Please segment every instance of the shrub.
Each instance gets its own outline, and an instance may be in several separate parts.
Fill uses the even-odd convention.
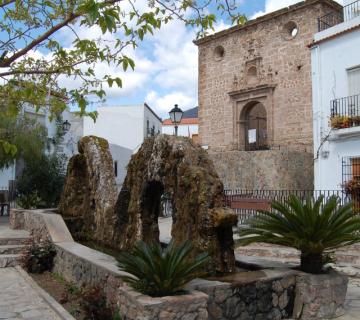
[[[86,290],[83,295],[81,304],[83,309],[85,313],[85,319],[92,320],[99,320],[112,319],[113,317],[111,310],[107,306],[106,299],[105,295],[103,291],[100,287],[94,287]]]
[[[25,250],[22,255],[21,259],[23,267],[30,273],[42,273],[46,271],[51,271],[53,267],[54,259],[56,255],[56,250],[52,242],[48,241],[49,240],[34,239],[34,237],[31,237],[27,246]]]
[[[60,199],[65,177],[65,157],[62,155],[53,154],[51,155],[43,155],[40,157],[26,163],[25,167],[16,184],[17,193],[19,194],[20,199],[31,199],[36,194],[39,199],[36,203],[36,208],[47,207],[45,208],[56,207]]]
[[[184,287],[188,282],[197,277],[204,275],[203,269],[205,264],[209,261],[209,257],[207,253],[203,253],[191,260],[192,247],[190,242],[185,242],[178,246],[172,243],[164,249],[158,243],[149,245],[141,241],[136,244],[131,252],[121,252],[118,258],[118,265],[120,269],[132,275],[130,276],[122,276],[122,279],[135,289],[145,294],[158,297],[163,296],[180,294],[184,292]]]
[[[39,197],[37,192],[31,192],[33,193],[26,194],[22,194],[17,197],[16,201],[19,206],[24,209],[34,209],[38,208],[41,204],[41,198]]]
[[[292,247],[301,251],[301,269],[306,272],[317,274],[323,272],[322,268],[325,262],[324,256],[340,247],[350,245],[360,241],[360,217],[352,211],[352,203],[342,206],[338,202],[338,198],[335,196],[330,197],[328,201],[323,204],[323,195],[316,200],[308,198],[304,203],[297,197],[292,195],[287,203],[283,204],[278,202],[273,202],[272,207],[275,211],[260,211],[259,215],[250,220],[247,227],[243,228],[240,232],[240,244],[245,245],[256,242],[261,242]]]

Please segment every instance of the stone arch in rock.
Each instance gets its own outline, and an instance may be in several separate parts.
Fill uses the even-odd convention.
[[[137,153],[133,155],[128,166],[127,174],[115,207],[115,220],[114,245],[121,249],[129,249],[136,241],[141,240],[148,242],[159,242],[159,236],[158,218],[160,211],[160,199],[162,194],[166,192],[171,198],[173,215],[172,234],[173,241],[178,243],[188,240],[192,242],[194,248],[193,255],[207,251],[212,258],[213,264],[208,268],[218,272],[235,272],[234,245],[232,228],[237,222],[237,215],[224,206],[223,191],[223,185],[216,172],[214,167],[205,150],[187,138],[163,135],[159,135],[145,141]]]

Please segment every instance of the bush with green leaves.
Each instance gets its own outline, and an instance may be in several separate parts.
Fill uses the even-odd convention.
[[[46,271],[51,271],[53,267],[54,263],[54,259],[56,255],[56,250],[54,245],[51,241],[45,240],[38,238],[30,237],[29,241],[27,245],[22,254],[21,259],[22,265],[28,272],[33,273],[42,273]]]
[[[325,261],[325,257],[338,248],[360,242],[360,218],[357,214],[353,212],[351,203],[341,206],[338,197],[332,196],[325,203],[322,195],[316,200],[309,198],[304,202],[293,194],[285,204],[276,201],[271,204],[273,210],[269,211],[259,211],[258,215],[248,221],[248,225],[240,230],[240,245],[246,245],[257,242],[267,243],[295,248],[301,252],[301,270],[310,273],[318,274],[324,272],[323,268]]]
[[[187,283],[195,278],[205,275],[204,270],[205,264],[209,262],[209,255],[205,252],[192,259],[192,246],[190,242],[185,242],[179,245],[175,245],[172,241],[166,248],[162,248],[158,243],[149,244],[139,241],[130,252],[121,252],[118,258],[118,265],[121,270],[131,274],[128,276],[122,276],[123,280],[136,290],[148,295],[157,297],[182,294]]]
[[[40,200],[37,201],[36,208],[45,208],[56,207],[60,199],[65,177],[65,156],[54,153],[49,155],[44,154],[40,157],[26,163],[24,170],[17,180],[16,186],[17,192],[21,202],[25,204],[27,200],[32,200],[35,194]],[[22,207],[21,203],[18,204]]]

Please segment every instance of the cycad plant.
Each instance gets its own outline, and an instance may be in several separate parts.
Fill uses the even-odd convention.
[[[240,231],[240,245],[246,245],[256,242],[261,242],[291,247],[298,249],[301,253],[301,270],[309,273],[313,273],[317,274],[323,272],[324,255],[331,252],[337,248],[353,244],[360,241],[360,218],[352,209],[352,204],[348,204],[341,206],[337,196],[332,196],[323,204],[324,199],[322,195],[316,200],[309,198],[304,202],[293,194],[285,204],[278,202],[272,202],[272,211],[260,211],[257,216],[249,220],[248,226]]]
[[[209,261],[209,255],[206,253],[201,254],[194,258],[191,257],[192,247],[191,242],[185,242],[177,246],[171,242],[166,248],[162,248],[159,243],[147,244],[142,241],[138,241],[130,252],[122,252],[118,258],[118,265],[122,271],[128,272],[131,276],[122,276],[123,280],[136,290],[148,295],[157,297],[164,296],[181,294],[186,284],[193,279],[204,275],[203,271],[206,263]]]

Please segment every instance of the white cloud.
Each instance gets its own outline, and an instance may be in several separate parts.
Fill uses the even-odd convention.
[[[304,0],[265,0],[265,7],[264,11],[260,11],[253,14],[253,16],[251,16],[251,19],[254,19],[265,14],[278,10],[282,8],[287,7],[296,3],[303,1]],[[342,4],[343,2],[343,0],[334,0]]]
[[[192,95],[187,95],[183,92],[179,91],[174,91],[170,93],[160,96],[157,92],[152,90],[146,95],[145,101],[158,112],[160,116],[166,118],[170,109],[175,105],[173,104],[178,104],[182,110],[186,110],[197,106],[197,98]]]

